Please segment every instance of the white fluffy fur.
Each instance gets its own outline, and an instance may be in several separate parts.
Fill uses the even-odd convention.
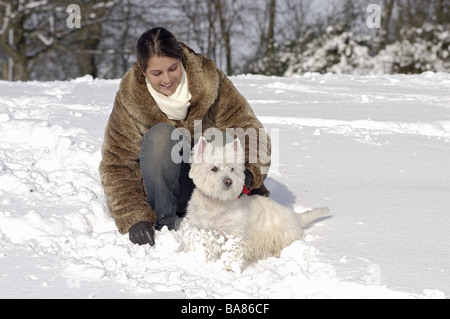
[[[243,187],[245,176],[244,156],[238,138],[234,142],[221,147],[214,147],[201,138],[195,146],[192,154],[190,175],[196,186],[188,205],[186,219],[190,226],[209,233],[222,234],[225,239],[219,240],[214,250],[216,255],[220,247],[231,247],[224,256],[217,256],[223,259],[226,267],[231,270],[236,270],[242,262],[258,260],[270,256],[279,256],[282,249],[296,240],[302,239],[304,235],[302,227],[328,212],[328,208],[318,208],[301,214],[297,214],[271,199],[257,195],[251,196],[244,195],[238,199]],[[233,238],[233,242],[227,245],[227,239]],[[226,186],[225,181],[231,182],[231,186]],[[235,238],[240,239],[237,245]]]

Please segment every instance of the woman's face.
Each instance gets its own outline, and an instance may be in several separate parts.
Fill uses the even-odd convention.
[[[182,76],[181,62],[178,58],[164,57],[154,56],[149,59],[145,73],[149,82],[154,89],[159,92],[167,96],[172,95],[176,90],[181,80]]]

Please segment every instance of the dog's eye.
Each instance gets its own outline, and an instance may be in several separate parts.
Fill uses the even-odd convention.
[[[213,172],[217,172],[218,171],[218,167],[214,166],[211,170]]]
[[[234,170],[234,168],[231,168],[231,172],[235,171]]]

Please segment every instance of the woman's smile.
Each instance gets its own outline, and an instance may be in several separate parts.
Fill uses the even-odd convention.
[[[171,83],[167,85],[163,84],[160,84],[163,88],[164,89],[170,90],[172,88],[174,83],[176,82],[174,81],[171,82]]]

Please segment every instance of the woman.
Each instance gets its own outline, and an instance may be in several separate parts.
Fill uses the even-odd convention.
[[[270,142],[262,127],[246,100],[236,89],[231,82],[215,65],[213,61],[202,55],[196,53],[186,45],[177,41],[173,34],[159,26],[146,32],[137,41],[137,61],[122,79],[106,129],[99,172],[111,215],[115,219],[119,232],[124,234],[128,232],[131,242],[139,244],[154,244],[154,229],[160,230],[164,225],[173,230],[177,216],[182,217],[185,213],[186,206],[194,186],[188,175],[189,171],[188,154],[194,142],[194,135],[215,128],[223,132],[228,128],[243,128],[235,132],[257,132],[259,138],[264,138],[267,142],[264,152],[270,156]],[[246,184],[253,193],[268,196],[268,192],[263,183],[269,165],[268,161],[255,160],[249,161],[249,146],[246,144]],[[182,140],[189,142],[189,149],[180,147]],[[176,161],[173,154],[179,155]]]

